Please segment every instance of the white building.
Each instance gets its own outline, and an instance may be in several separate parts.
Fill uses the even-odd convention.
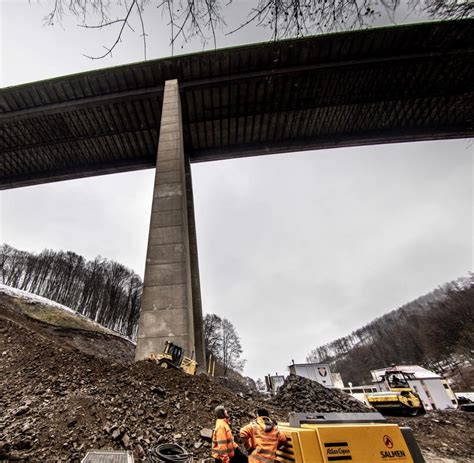
[[[296,364],[294,363],[288,367],[290,374],[300,376],[317,382],[327,387],[334,387],[333,379],[330,368],[328,364],[320,363],[314,363]]]
[[[383,377],[388,372],[398,371],[405,374],[399,379],[405,380],[414,392],[418,394],[424,406],[425,410],[448,409],[457,408],[458,403],[455,395],[446,381],[439,375],[424,368],[417,365],[398,365],[387,368],[376,370],[372,370],[371,373],[378,390],[382,392],[388,390],[388,385],[383,381]]]

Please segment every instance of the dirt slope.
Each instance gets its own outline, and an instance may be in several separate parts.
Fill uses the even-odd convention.
[[[57,457],[64,461],[79,461],[87,448],[132,448],[137,456],[143,456],[148,448],[162,442],[175,441],[200,455],[208,455],[206,444],[200,438],[201,427],[213,427],[213,408],[220,403],[228,404],[232,411],[235,426],[240,426],[251,418],[257,404],[254,400],[248,401],[204,377],[192,377],[177,371],[164,370],[149,362],[119,363],[84,354],[71,347],[61,347],[34,331],[9,320],[0,319],[0,349],[3,353],[0,373],[3,379],[0,388],[0,408],[6,412],[0,419],[0,440],[4,455],[21,456],[28,461],[45,461]]]
[[[254,396],[236,393],[220,381],[203,376],[193,377],[174,371],[163,370],[148,362],[133,363],[133,345],[124,339],[69,318],[63,314],[37,316],[33,320],[21,306],[25,303],[2,295],[0,302],[0,460],[39,462],[79,462],[89,448],[131,449],[138,460],[144,459],[148,450],[163,442],[175,441],[196,454],[196,460],[209,456],[209,443],[201,439],[200,432],[202,427],[213,427],[213,408],[220,403],[228,406],[232,414],[232,425],[235,430],[250,420],[257,406],[267,406],[277,419],[286,420],[289,409],[286,402],[290,400],[292,409],[302,406],[298,401],[307,399],[304,394],[296,394],[291,399],[286,396],[285,402],[270,404]],[[472,419],[465,414],[454,414],[449,419],[443,414],[408,420],[424,450],[430,450],[433,457],[448,457],[455,461],[466,463],[471,462],[472,448],[469,437],[472,432]],[[314,409],[321,409],[347,405],[340,394],[318,389],[314,397],[318,404]]]
[[[231,409],[234,427],[238,427],[250,421],[257,406],[265,406],[264,402],[251,397],[243,398],[206,376],[192,377],[177,371],[164,370],[148,362],[133,363],[133,345],[120,337],[99,331],[73,327],[62,321],[53,325],[28,317],[20,307],[23,302],[2,295],[0,303],[0,460],[43,462],[54,461],[79,462],[89,448],[132,449],[136,457],[143,457],[149,449],[162,442],[176,441],[198,456],[209,456],[209,444],[200,439],[201,428],[213,426],[213,409],[219,404],[225,404]],[[272,408],[276,418],[286,418],[286,412]]]
[[[18,323],[22,326],[27,327],[50,340],[62,346],[67,345],[75,348],[84,353],[93,355],[97,357],[112,358],[120,362],[133,360],[135,347],[134,343],[120,335],[106,328],[67,308],[46,299],[17,290],[11,291],[11,289],[0,284],[0,316]]]

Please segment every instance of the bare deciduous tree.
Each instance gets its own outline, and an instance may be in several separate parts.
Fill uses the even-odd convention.
[[[349,335],[314,349],[307,357],[307,361],[330,363],[336,371],[344,372],[344,380],[360,384],[370,380],[369,370],[385,367],[391,364],[420,364],[441,374],[446,370],[451,370],[459,364],[474,366],[473,348],[474,342],[474,273],[469,278],[449,283],[424,296],[378,318]]]
[[[348,30],[369,27],[375,19],[385,16],[392,22],[396,23],[396,11],[402,8],[409,12],[423,13],[434,19],[456,19],[474,16],[474,2],[468,0],[258,0],[255,7],[251,8],[245,20],[236,28],[225,33],[229,35],[250,25],[255,25],[268,28],[274,40],[325,32]],[[173,53],[175,45],[178,41],[185,43],[198,36],[205,44],[210,41],[217,47],[216,31],[226,26],[225,20],[233,0],[55,0],[54,9],[45,17],[45,23],[51,25],[60,22],[64,14],[70,13],[79,18],[81,27],[92,28],[118,27],[115,42],[110,46],[104,47],[106,51],[100,56],[87,56],[92,59],[100,59],[110,55],[121,41],[123,33],[126,27],[133,29],[130,23],[131,18],[135,13],[138,17],[144,46],[144,54],[146,59],[146,34],[143,13],[147,6],[152,5],[159,9],[170,29],[170,45]],[[122,18],[111,18],[110,12],[113,5],[121,5],[125,9]],[[88,22],[90,17],[96,18],[97,23],[92,25]]]
[[[1,282],[6,285],[40,295],[67,306],[105,326],[132,338],[136,336],[137,325],[141,303],[142,285],[141,279],[137,274],[118,263],[99,257],[90,262],[72,252],[45,250],[38,254],[18,250],[4,243],[0,248],[0,259],[2,263]]]
[[[216,357],[222,368],[223,376],[227,376],[230,370],[241,372],[245,364],[245,360],[241,359],[242,348],[239,336],[233,324],[228,319],[220,317],[214,314],[207,314],[204,319],[204,331],[206,351]]]
[[[241,359],[242,349],[239,337],[232,323],[228,320],[224,318],[222,321],[222,343],[221,358],[224,370],[224,376],[226,376],[229,369],[240,372],[242,371],[245,364],[245,360]]]
[[[215,357],[219,356],[222,345],[222,319],[218,316],[214,314],[206,314],[204,318],[204,331],[205,347],[207,354],[211,354]]]

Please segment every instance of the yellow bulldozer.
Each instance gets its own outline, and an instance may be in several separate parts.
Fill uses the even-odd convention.
[[[387,423],[384,417],[378,412],[370,413],[329,413],[325,414],[291,413],[288,423],[279,423],[280,430],[284,432],[288,440],[288,445],[277,452],[277,462],[284,463],[329,463],[343,461],[350,461],[354,463],[379,463],[386,462],[409,463],[426,463],[410,428],[400,427],[395,424]]]
[[[400,414],[414,416],[425,413],[423,404],[419,396],[412,389],[410,385],[410,379],[413,379],[412,374],[395,369],[388,369],[376,384],[380,392],[374,392],[366,394],[367,402],[382,414]]]
[[[146,360],[154,362],[163,368],[172,368],[180,370],[191,375],[195,375],[198,365],[196,361],[191,358],[184,356],[184,351],[182,347],[176,345],[170,341],[166,341],[164,351],[159,354],[153,353],[149,354]]]

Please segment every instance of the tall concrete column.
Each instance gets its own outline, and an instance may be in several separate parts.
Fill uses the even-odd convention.
[[[197,249],[190,165],[183,148],[182,118],[178,84],[177,79],[165,83],[155,180],[142,299],[135,359],[140,361],[153,352],[158,353],[162,351],[166,341],[171,341],[184,348],[187,356],[194,355],[201,367],[205,369],[205,361]]]

